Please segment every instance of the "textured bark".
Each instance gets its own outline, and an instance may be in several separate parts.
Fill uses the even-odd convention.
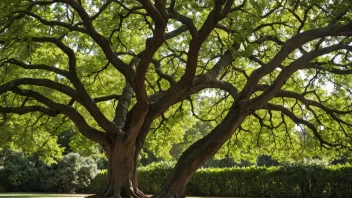
[[[110,146],[106,151],[108,158],[108,185],[106,190],[104,193],[104,197],[130,197],[131,193],[131,190],[133,190],[132,183],[134,161],[133,156],[133,149],[124,148],[123,144],[115,144]]]
[[[225,118],[224,121],[211,131],[211,133],[199,140],[188,148],[182,155],[178,161],[173,171],[166,184],[162,189],[155,197],[158,198],[181,198],[185,197],[186,186],[194,173],[199,168],[218,151],[221,147],[232,135],[236,129],[241,123],[248,113],[241,110],[239,105],[233,105],[231,109]]]
[[[145,197],[145,195],[140,191],[138,189],[136,177],[137,157],[135,157],[135,151],[136,145],[131,146],[127,146],[121,141],[105,147],[105,151],[108,157],[108,184],[106,188],[101,195],[96,196],[99,197],[111,197],[115,198],[130,197]]]

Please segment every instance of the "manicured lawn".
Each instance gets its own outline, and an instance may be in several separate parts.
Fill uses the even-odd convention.
[[[92,195],[90,194],[52,194],[34,193],[0,193],[0,198],[7,197],[25,198],[37,197],[44,198],[82,198]],[[216,197],[186,197],[189,198],[218,198]],[[229,196],[228,198],[230,198]]]
[[[83,198],[91,195],[89,194],[52,194],[34,193],[0,193],[0,196],[1,198],[6,197],[26,198],[34,197],[38,197],[45,198],[45,197],[52,198]]]
[[[25,198],[37,197],[44,198],[82,198],[92,195],[90,194],[52,194],[34,193],[0,193],[0,198],[7,197]],[[216,197],[186,197],[189,198],[218,198]],[[227,197],[230,198],[232,197]],[[240,198],[239,196],[238,198]]]

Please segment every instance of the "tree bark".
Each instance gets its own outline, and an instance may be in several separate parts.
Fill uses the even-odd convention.
[[[112,143],[113,144],[103,147],[106,153],[108,158],[108,168],[107,172],[108,178],[108,184],[105,190],[102,194],[96,197],[110,197],[114,198],[131,197],[143,197],[145,196],[142,192],[138,190],[137,182],[135,177],[138,157],[135,157],[135,153],[136,145],[129,146],[123,143],[123,141]]]
[[[226,116],[222,123],[212,130],[210,134],[199,140],[188,148],[182,155],[178,161],[172,173],[167,182],[160,192],[153,197],[158,198],[185,198],[186,187],[188,183],[192,176],[196,171],[199,168],[218,151],[225,142],[232,136],[235,131],[240,125],[245,117],[249,114],[241,110],[239,105],[233,105],[229,112]]]

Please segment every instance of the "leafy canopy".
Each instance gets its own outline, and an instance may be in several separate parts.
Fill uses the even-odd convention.
[[[120,129],[119,117],[128,117],[133,110],[148,101],[149,111],[147,117],[152,120],[145,147],[156,153],[158,157],[171,158],[169,151],[176,143],[186,142],[187,146],[177,148],[183,150],[196,140],[188,136],[203,137],[222,122],[234,104],[241,101],[248,110],[247,116],[216,157],[230,156],[234,158],[251,159],[259,154],[269,154],[279,158],[299,159],[306,156],[320,156],[328,150],[342,151],[352,146],[351,93],[352,82],[351,53],[352,17],[350,1],[321,0],[303,1],[279,0],[251,1],[209,1],[205,0],[191,1],[154,1],[84,0],[80,1],[58,0],[2,0],[0,4],[0,108],[1,118],[0,146],[9,145],[14,149],[19,149],[28,153],[40,152],[47,162],[51,162],[64,151],[57,143],[56,136],[62,131],[73,129],[83,135],[77,136],[72,145],[78,148],[91,147],[93,151],[97,148],[83,140],[83,136],[98,143],[103,144],[105,135],[116,126]],[[207,132],[202,131],[197,120],[209,123]],[[165,3],[165,9],[160,8],[159,2]],[[162,17],[167,20],[159,22]]]

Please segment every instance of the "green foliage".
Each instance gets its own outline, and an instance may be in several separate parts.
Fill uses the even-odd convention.
[[[5,187],[6,184],[4,183],[6,183],[4,179],[1,179],[0,182],[0,193],[5,192],[7,191]],[[3,167],[0,167],[0,178],[5,178],[5,173]]]
[[[0,193],[5,192],[6,192],[6,188],[0,184]]]
[[[69,153],[62,158],[58,163],[56,167],[56,174],[54,177],[59,192],[68,192],[72,193],[81,190],[85,188],[90,184],[90,180],[96,176],[97,172],[97,166],[95,162],[92,158],[86,157],[82,157],[76,153]]]
[[[260,155],[262,156],[258,156],[257,159],[257,166],[278,166],[279,164],[280,163],[276,160],[273,160],[271,156],[265,155]]]
[[[38,178],[39,174],[34,162],[28,158],[27,158],[21,153],[14,153],[8,157],[4,163],[4,178],[6,178],[5,186],[11,190],[16,191],[28,191],[26,192],[34,191],[39,188]]]
[[[139,184],[140,188],[146,193],[153,193],[158,192],[164,184],[165,184],[170,173],[175,164],[174,162],[161,162],[157,163],[153,163],[147,166],[138,168]]]
[[[51,118],[37,113],[33,113],[30,115],[28,114],[23,116],[15,115],[15,114],[10,116],[10,120],[3,125],[0,126],[0,145],[3,147],[8,147],[12,150],[22,152],[26,155],[38,154],[42,161],[49,164],[54,163],[56,159],[60,158],[64,150],[57,143],[57,139],[56,132],[54,128],[61,123],[64,118],[61,115],[55,118]],[[62,125],[62,129],[65,129],[67,127],[67,123]]]
[[[210,122],[203,122],[197,121],[199,122],[194,123],[194,125],[184,132],[182,141],[178,143],[174,143],[171,148],[170,153],[173,157],[174,159],[178,159],[185,150],[196,141],[199,139],[200,139],[210,132],[212,128],[212,126]]]
[[[87,157],[89,156],[96,159],[97,158],[101,157],[103,154],[103,150],[102,152],[101,146],[96,143],[92,143],[92,142],[77,131],[75,131],[73,136],[69,139],[69,147],[74,151],[72,152],[78,153],[83,156]]]
[[[187,187],[187,195],[202,196],[255,197],[314,197],[318,198],[331,197],[352,197],[352,167],[349,163],[345,165],[324,166],[318,165],[288,165],[280,167],[250,167],[240,168],[236,167],[228,168],[205,168],[198,170],[192,178]],[[139,186],[144,192],[152,194],[156,193],[163,185],[171,171],[174,165],[173,163],[155,163],[148,166],[139,168]],[[95,192],[106,184],[107,171],[101,171],[92,182],[91,189]]]
[[[91,180],[91,184],[84,190],[84,193],[94,193],[96,194],[101,193],[102,190],[106,188],[103,188],[107,186],[107,170],[105,169],[103,170],[99,170],[99,171],[96,176],[96,177]]]
[[[3,169],[0,169],[0,174],[3,184],[1,183],[7,191],[30,192],[60,192],[65,193],[81,192],[89,185],[91,180],[97,175],[97,167],[95,162],[92,158],[82,157],[74,152],[66,155],[56,164],[49,166],[39,160],[39,158],[34,156],[30,157],[26,157],[21,153],[14,152],[5,159]]]
[[[157,11],[148,3],[144,4],[137,1],[45,1],[1,0],[0,8],[0,146],[7,146],[26,155],[36,154],[39,159],[47,164],[53,164],[62,156],[64,149],[60,145],[86,156],[100,157],[102,151],[99,145],[107,145],[111,143],[106,136],[117,131],[125,133],[122,137],[142,139],[143,146],[157,158],[167,160],[177,159],[191,144],[204,137],[216,137],[198,148],[208,151],[223,145],[214,158],[218,160],[223,158],[253,162],[258,155],[270,154],[276,160],[301,160],[308,157],[334,157],[352,147],[352,105],[351,49],[350,29],[352,16],[350,0],[274,1],[265,0],[235,1],[214,1],[164,1],[166,10],[156,2]],[[4,168],[8,183],[21,190],[36,189],[39,183],[49,190],[58,185],[57,190],[71,192],[87,186],[95,171],[92,160],[71,154],[58,161],[54,171],[37,160],[28,159],[21,155],[10,157]],[[264,195],[262,187],[254,187],[259,181],[258,170],[247,169],[244,173],[228,169],[238,181],[233,188],[237,195]],[[267,194],[278,196],[277,192],[286,191],[294,180],[300,188],[290,190],[291,195],[323,192],[307,186],[316,180],[298,176],[282,180],[278,175],[275,184],[280,184],[279,191],[265,188]],[[207,174],[200,171],[199,182],[206,181],[198,190],[197,183],[190,187],[206,194],[225,192],[218,188],[234,186],[231,183],[216,187],[207,185],[228,175],[215,168],[212,174],[216,180],[203,179]],[[170,169],[166,167],[154,173],[154,164],[147,169],[141,168],[141,177],[154,179],[158,184],[145,180],[150,192],[159,189]],[[128,80],[136,92],[129,97],[122,93]],[[309,175],[310,171],[326,171],[301,168],[293,169],[303,175]],[[127,121],[115,128],[115,116]],[[244,175],[254,176],[245,185],[241,182]],[[62,134],[63,139],[57,139],[61,131],[73,130],[74,134]],[[139,118],[137,112],[142,109],[148,110],[147,115]],[[126,115],[117,105],[126,105]],[[53,179],[45,183],[43,176]],[[168,18],[157,20],[159,14]],[[281,175],[291,171],[288,167]],[[215,136],[205,136],[212,131]],[[144,142],[144,132],[149,132]],[[138,83],[139,78],[145,82]]]
[[[184,112],[190,111],[190,105],[186,102],[182,102],[170,107],[168,111],[164,114],[164,118],[157,119],[152,123],[152,128],[159,128],[155,130],[148,134],[145,146],[149,151],[152,151],[155,156],[159,158],[163,158],[165,160],[171,160],[173,156],[169,152],[175,144],[182,144],[184,141],[184,135],[186,131],[184,129],[191,128],[188,126],[192,126],[194,120],[188,115]],[[164,122],[166,118],[169,122]]]

